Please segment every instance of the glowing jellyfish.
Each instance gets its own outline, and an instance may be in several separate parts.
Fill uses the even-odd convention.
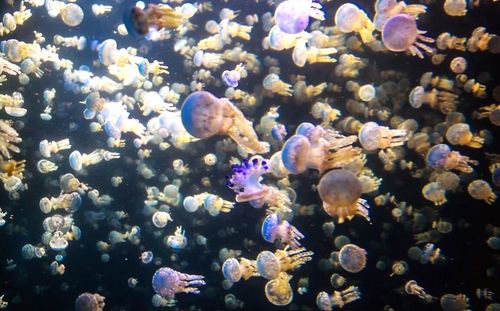
[[[366,251],[358,246],[353,244],[348,244],[343,246],[340,250],[339,255],[339,262],[342,268],[348,272],[355,273],[359,272],[365,268],[366,264]]]
[[[468,164],[477,164],[477,161],[471,160],[465,156],[461,156],[458,152],[452,151],[448,145],[444,144],[439,144],[432,147],[427,153],[426,158],[426,162],[429,167],[437,169],[441,169],[448,170],[455,169],[464,172],[469,173],[473,171],[472,167]]]
[[[420,58],[424,57],[419,48],[431,54],[435,53],[434,49],[422,43],[417,41],[418,40],[429,43],[434,42],[434,39],[421,35],[426,32],[418,30],[415,19],[411,15],[405,14],[397,14],[388,19],[383,28],[382,33],[382,41],[387,49],[394,52],[402,52],[408,50],[412,55],[416,55]]]
[[[83,20],[84,16],[84,12],[79,5],[72,3],[70,3],[65,5],[60,14],[61,14],[61,18],[64,23],[69,26],[72,27],[78,26]]]
[[[468,124],[464,123],[456,123],[450,126],[446,132],[446,137],[449,143],[453,145],[465,145],[474,148],[481,148],[484,142],[484,139],[480,137],[475,135],[471,132]]]
[[[242,277],[244,280],[248,280],[251,277],[260,275],[257,271],[256,262],[251,260],[241,257],[239,261],[234,258],[229,258],[223,263],[222,270],[224,276],[226,280],[228,280],[233,283],[238,282]]]
[[[298,34],[305,30],[308,27],[310,16],[321,21],[325,20],[325,15],[322,10],[322,5],[311,0],[287,0],[280,3],[276,8],[274,17],[277,25],[280,29],[282,31],[289,34]]]
[[[289,283],[292,276],[284,272],[280,272],[276,278],[266,283],[265,288],[265,294],[268,301],[277,306],[283,306],[288,305],[292,301],[293,297],[293,292],[292,288]]]
[[[290,246],[292,249],[300,247],[300,244],[299,240],[303,238],[304,236],[298,229],[291,225],[285,220],[280,221],[278,214],[273,213],[267,216],[262,224],[261,230],[261,234],[264,239],[265,240],[273,244],[276,240],[278,240],[285,244]]]
[[[389,129],[388,127],[380,126],[375,122],[366,122],[361,128],[358,135],[359,140],[364,149],[371,151],[378,149],[384,149],[403,145],[408,139],[407,132],[405,129],[401,130],[397,129],[393,130]]]
[[[338,222],[342,223],[345,218],[351,219],[358,214],[368,220],[369,220],[369,206],[366,201],[360,198],[362,188],[359,179],[350,171],[343,169],[328,171],[321,179],[318,186],[318,191],[323,203],[323,208],[327,214],[333,217],[338,217]]]
[[[373,35],[373,32],[375,28],[373,24],[368,17],[365,12],[360,9],[355,5],[351,3],[345,3],[338,8],[335,14],[335,25],[339,28],[341,32],[346,33],[354,32],[359,33],[361,38],[364,43],[369,43],[374,41],[375,39]]]
[[[160,211],[156,212],[155,212],[152,217],[152,221],[155,227],[159,228],[163,228],[167,225],[168,221],[172,221],[172,219],[169,213]]]
[[[439,206],[447,202],[447,200],[445,196],[445,191],[440,185],[438,182],[433,182],[426,184],[422,189],[422,195],[428,200],[434,203],[435,206]]]
[[[79,295],[75,301],[75,311],[100,311],[104,310],[105,303],[104,302],[105,297],[98,295],[100,294],[83,293]]]
[[[155,272],[152,279],[152,286],[155,292],[164,298],[169,299],[173,299],[176,293],[188,293],[199,294],[199,290],[197,286],[205,285],[204,277],[200,275],[192,275],[186,274],[179,272],[167,267],[162,267]]]
[[[278,249],[273,253],[269,251],[261,251],[257,257],[256,262],[257,270],[262,277],[271,280],[276,278],[280,272],[283,272],[296,269],[312,259],[313,252],[305,250],[305,248],[291,249],[287,246],[282,250]]]
[[[149,264],[153,259],[154,255],[153,256],[153,252],[149,251],[144,251],[146,252],[141,253],[140,257],[141,261],[145,264]]]
[[[53,236],[50,241],[49,244],[52,250],[57,251],[61,251],[65,250],[68,246],[68,242],[61,231],[57,231],[53,233]]]
[[[486,203],[492,205],[490,204],[494,203],[497,197],[495,193],[492,190],[489,184],[485,181],[480,179],[475,179],[477,180],[474,180],[469,184],[467,188],[468,192],[474,199],[481,200],[485,201]]]
[[[174,249],[182,249],[186,247],[188,242],[186,237],[185,236],[185,232],[182,228],[182,226],[178,226],[175,231],[174,235],[172,235],[168,236],[166,242],[168,246]]]
[[[449,311],[468,310],[469,308],[469,300],[467,296],[463,294],[444,294],[440,299],[440,304],[443,310],[445,311]]]
[[[269,143],[259,141],[251,122],[246,119],[242,112],[226,99],[220,99],[208,92],[204,91],[197,91],[192,93],[187,97],[182,105],[181,112],[182,123],[187,131],[195,137],[203,139],[216,135],[228,135],[245,151],[249,153],[267,153],[269,150]]]
[[[148,4],[146,11],[136,5],[124,12],[123,21],[128,33],[132,35],[136,34],[143,35],[147,34],[151,28],[158,30],[165,28],[175,29],[179,27],[182,23],[183,16],[181,12],[179,12],[167,5]]]

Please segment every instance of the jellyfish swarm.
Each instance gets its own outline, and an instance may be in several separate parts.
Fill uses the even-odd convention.
[[[204,139],[216,135],[228,135],[246,152],[253,154],[258,153],[267,153],[270,147],[268,143],[259,141],[251,122],[247,120],[241,111],[237,108],[228,100],[223,98],[219,99],[209,92],[203,91],[197,91],[190,94],[185,100],[181,108],[181,116],[182,122],[186,130],[194,137]]]
[[[318,185],[318,191],[323,203],[323,208],[327,214],[333,217],[338,217],[338,222],[342,223],[346,217],[349,221],[356,215],[362,216],[369,221],[369,206],[366,201],[360,198],[362,192],[361,183],[357,177],[350,171],[343,169],[329,171],[322,177]]]
[[[129,9],[123,14],[123,21],[128,33],[132,35],[135,34],[144,35],[148,33],[151,28],[158,30],[165,28],[175,29],[181,25],[183,17],[181,13],[166,5],[162,5],[148,4],[146,11],[136,6]]]
[[[192,275],[181,273],[170,268],[166,267],[162,267],[155,272],[152,279],[152,286],[155,292],[164,298],[169,299],[173,299],[176,293],[181,293],[179,292],[188,293],[199,294],[199,290],[196,286],[206,285],[203,279],[204,277],[200,275]]]
[[[418,30],[415,19],[411,15],[405,14],[397,14],[388,19],[383,28],[382,33],[382,41],[387,49],[394,52],[402,52],[408,50],[413,56],[417,55],[420,59],[424,57],[419,48],[431,54],[435,53],[434,49],[422,43],[417,41],[418,40],[429,43],[434,42],[434,39],[424,36],[425,31]]]
[[[323,11],[321,11],[322,7],[320,3],[316,3],[311,0],[287,0],[280,3],[276,8],[274,17],[279,28],[284,32],[290,34],[295,34],[300,33],[306,29],[309,23],[309,18],[312,17],[321,21],[325,20],[325,15]]]

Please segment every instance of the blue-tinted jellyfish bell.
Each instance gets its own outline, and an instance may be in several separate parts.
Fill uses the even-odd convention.
[[[311,0],[287,0],[280,3],[276,8],[274,16],[278,27],[284,32],[290,34],[296,34],[305,30],[308,26],[310,17],[317,19],[321,21],[325,20],[325,15],[322,9],[322,5]]]
[[[255,157],[249,160],[245,159],[244,158],[241,164],[235,164],[231,167],[233,175],[227,178],[226,185],[237,193],[236,202],[244,202],[258,200],[266,196],[269,190],[267,186],[261,184],[262,175],[266,173],[269,168],[266,160],[262,160],[258,157]]]
[[[289,245],[292,249],[300,247],[300,242],[298,241],[304,237],[304,236],[300,231],[285,220],[280,221],[278,214],[273,213],[267,216],[262,224],[261,229],[261,234],[264,239],[265,240],[273,244],[276,240],[279,240],[286,245]]]
[[[166,241],[167,245],[173,249],[182,249],[186,247],[188,242],[186,237],[185,236],[185,232],[182,227],[183,226],[178,226],[175,231],[174,235],[172,235],[168,236]]]
[[[451,170],[454,169],[467,173],[469,173],[473,171],[472,167],[468,164],[477,164],[477,161],[471,160],[465,156],[461,156],[458,152],[452,151],[448,145],[444,144],[439,144],[432,147],[427,153],[426,158],[426,162],[429,167],[437,169]]]
[[[348,272],[355,273],[359,272],[365,268],[366,264],[366,251],[358,246],[353,244],[346,244],[340,249],[339,256],[339,262],[341,267]]]
[[[253,154],[258,153],[267,153],[270,147],[268,143],[259,141],[251,122],[247,120],[241,111],[228,100],[223,98],[218,98],[206,91],[197,91],[192,93],[187,97],[182,105],[181,112],[181,116],[182,122],[185,128],[192,136],[203,139],[216,135],[228,135],[246,152]]]
[[[388,19],[384,25],[382,32],[382,41],[387,49],[394,52],[398,52],[409,51],[412,55],[416,55],[420,58],[424,57],[419,48],[430,54],[434,54],[435,49],[417,41],[418,40],[428,43],[434,42],[434,39],[424,36],[425,31],[418,30],[415,18],[407,14],[397,14]]]
[[[290,249],[287,245],[283,250],[279,249],[273,253],[269,251],[263,251],[258,254],[256,261],[256,268],[260,275],[265,278],[271,280],[276,278],[280,272],[282,272],[296,269],[312,259],[313,252],[308,251],[304,248]]]
[[[142,252],[139,258],[144,264],[148,264],[152,261],[154,256],[153,253],[154,252],[148,251],[144,251],[146,252]]]
[[[384,149],[403,145],[406,140],[408,140],[407,131],[405,130],[392,130],[387,127],[380,126],[375,122],[368,122],[363,125],[358,134],[359,140],[364,149],[371,151],[379,149]]]
[[[155,227],[159,228],[163,228],[167,225],[168,221],[172,221],[172,219],[169,213],[160,211],[156,212],[155,212],[152,217],[152,221]]]
[[[128,33],[132,35],[134,34],[145,35],[149,32],[151,28],[158,30],[165,28],[176,29],[181,25],[183,17],[182,13],[169,6],[165,5],[148,4],[148,7],[144,10],[136,6],[126,10],[123,16],[123,21]]]
[[[104,310],[105,303],[104,302],[105,297],[98,295],[100,294],[83,293],[79,295],[75,301],[75,311],[100,311]]]
[[[264,289],[266,297],[268,301],[275,305],[279,306],[283,306],[287,305],[292,301],[293,297],[293,291],[290,285],[290,281],[292,276],[284,272],[280,272],[278,276],[274,279],[267,282]]]
[[[238,282],[242,277],[244,280],[248,280],[251,277],[259,275],[257,271],[256,265],[255,261],[252,261],[245,258],[241,257],[239,261],[234,258],[229,258],[225,260],[222,267],[222,271],[225,278],[226,279],[233,283]]]
[[[321,179],[318,185],[318,191],[323,203],[323,208],[327,214],[333,217],[338,217],[338,222],[341,223],[346,219],[351,219],[358,214],[368,220],[369,218],[368,205],[366,201],[360,198],[362,191],[361,181],[350,171],[343,169],[328,171]]]
[[[105,66],[113,65],[116,59],[117,49],[117,42],[113,39],[108,39],[98,44],[96,48],[98,53],[99,61]]]
[[[174,270],[168,267],[162,267],[155,272],[152,279],[152,286],[155,292],[164,298],[169,299],[173,299],[176,293],[188,293],[199,294],[199,290],[197,287],[205,284],[203,276],[199,275],[191,275],[182,273]]]

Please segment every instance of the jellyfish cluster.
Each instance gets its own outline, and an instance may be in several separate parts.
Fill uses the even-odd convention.
[[[500,46],[498,1],[484,0],[406,1],[388,0],[361,2],[303,0],[265,1],[134,1],[10,0],[0,7],[0,194],[0,228],[2,281],[0,285],[0,309],[39,310],[151,310],[169,308],[183,310],[314,310],[354,309],[365,310],[498,310],[500,232],[498,201],[500,182],[500,76],[496,67]]]

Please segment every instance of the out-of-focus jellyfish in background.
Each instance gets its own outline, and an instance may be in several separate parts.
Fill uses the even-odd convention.
[[[205,285],[204,276],[198,275],[191,275],[182,273],[172,269],[168,267],[162,267],[156,271],[152,278],[152,286],[155,292],[165,299],[169,300],[173,300],[176,293],[188,293],[199,294],[199,290],[197,286]]]
[[[144,251],[146,252],[142,252],[140,256],[141,261],[145,264],[149,264],[153,259],[153,253],[150,251]]]
[[[288,305],[292,301],[293,297],[293,290],[290,284],[290,280],[293,277],[285,272],[280,272],[277,277],[267,282],[264,289],[266,297],[268,301],[277,306],[283,306]]]
[[[452,151],[448,145],[444,144],[439,144],[432,147],[427,153],[426,158],[426,162],[429,167],[438,169],[451,170],[453,169],[468,173],[472,172],[473,168],[468,164],[477,164],[477,161],[469,159],[469,157],[460,155],[457,151]]]
[[[432,295],[426,293],[424,289],[424,288],[417,284],[418,283],[414,280],[410,280],[404,285],[404,289],[407,294],[410,295],[414,295],[418,297],[424,301],[428,303],[433,302],[431,301],[435,298],[431,296]]]
[[[367,44],[373,42],[375,39],[373,35],[375,28],[372,22],[368,17],[365,12],[358,7],[352,3],[343,3],[337,10],[334,17],[335,25],[344,33],[348,33],[355,32],[359,34],[363,42]]]
[[[340,266],[345,270],[352,273],[357,273],[364,269],[366,265],[366,251],[358,246],[353,244],[345,244],[340,250],[339,255],[338,253]]]
[[[433,43],[434,39],[422,35],[426,32],[418,30],[415,18],[407,14],[397,14],[387,20],[382,30],[382,41],[387,49],[394,52],[402,52],[408,50],[411,54],[420,58],[424,57],[421,51],[422,50],[430,54],[435,54],[435,49],[417,40],[427,43]]]
[[[370,221],[367,201],[360,198],[362,192],[361,189],[361,183],[355,174],[345,169],[340,169],[338,170],[332,170],[323,175],[318,185],[318,191],[323,203],[323,208],[326,213],[333,217],[337,217],[339,223],[342,223],[346,218],[350,220],[355,216],[359,215]]]
[[[335,307],[342,308],[347,304],[357,300],[361,298],[361,294],[357,286],[350,286],[343,290],[339,291],[335,291],[330,295],[324,291],[319,293],[316,298],[316,304],[318,308],[322,311],[331,311]]]
[[[277,5],[274,15],[275,21],[280,30],[288,34],[298,34],[305,30],[309,24],[310,17],[321,21],[325,20],[325,15],[322,9],[322,4],[309,0],[286,0]]]
[[[279,215],[275,213],[268,215],[262,223],[261,232],[262,237],[268,242],[273,243],[278,240],[286,245],[288,245],[293,249],[300,247],[300,242],[298,241],[304,237],[304,236],[298,229],[291,225],[288,221],[284,220],[280,220]]]
[[[105,302],[104,304],[105,297],[102,296],[96,293],[96,294],[87,293],[83,293],[79,295],[75,301],[75,311],[100,311],[104,310]]]
[[[228,135],[245,151],[249,153],[267,153],[269,150],[269,143],[259,141],[251,122],[247,120],[241,111],[226,99],[220,99],[208,92],[204,91],[198,91],[192,93],[187,97],[182,105],[181,112],[182,123],[188,132],[195,137],[204,139],[216,135]]]
[[[82,22],[84,17],[84,13],[81,7],[78,5],[74,3],[68,3],[70,4],[65,4],[65,6],[61,9],[60,13],[62,21],[67,25],[71,27],[79,26],[78,25]]]
[[[405,130],[392,130],[387,127],[381,126],[374,122],[366,122],[362,127],[359,132],[359,140],[364,149],[371,151],[378,149],[383,149],[400,146],[404,144],[408,140],[407,131]]]
[[[477,180],[473,180],[467,187],[467,190],[470,195],[475,199],[484,201],[488,204],[493,204],[496,200],[497,196],[496,195],[491,188],[489,184],[485,181],[480,179],[475,179]]]
[[[469,298],[464,294],[444,294],[440,299],[440,305],[444,311],[463,310],[468,310],[469,306]]]
[[[226,259],[223,264],[222,269],[223,274],[226,280],[228,280],[233,283],[238,282],[242,278],[246,281],[251,277],[255,277],[260,275],[257,270],[256,265],[256,261],[247,259],[243,257],[240,257],[239,261],[234,258],[230,258]]]
[[[280,272],[284,272],[296,269],[312,259],[313,252],[308,251],[304,248],[290,249],[287,245],[283,250],[279,249],[273,253],[269,251],[261,251],[257,257],[256,262],[257,270],[262,277],[271,280],[277,278]]]

